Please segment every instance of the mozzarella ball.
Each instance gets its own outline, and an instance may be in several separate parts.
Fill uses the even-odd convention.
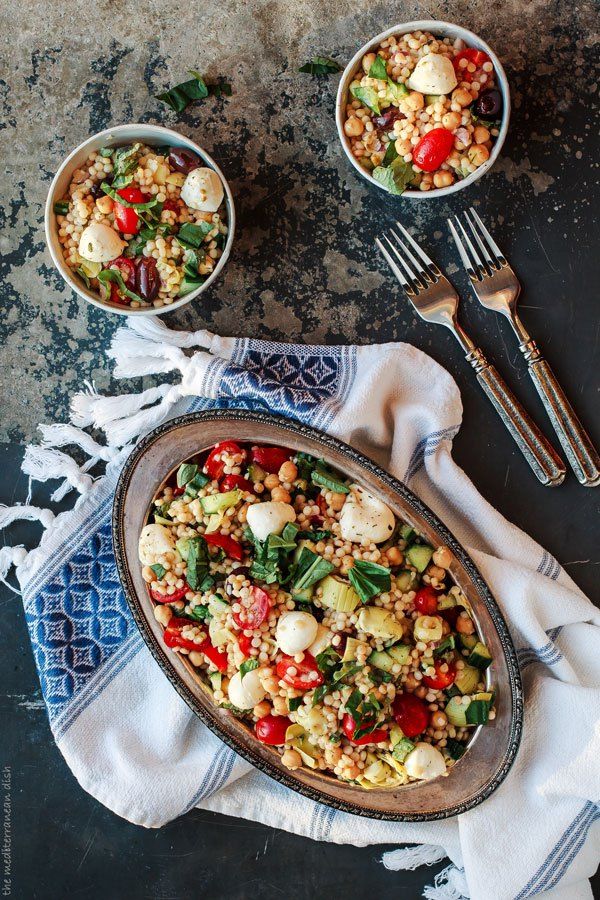
[[[268,501],[249,505],[247,512],[247,522],[255,538],[260,541],[265,541],[270,534],[280,534],[287,523],[295,521],[296,513],[290,504],[278,501]]]
[[[329,629],[318,623],[317,633],[315,638],[308,648],[310,653],[314,657],[324,651],[330,645],[334,635]]]
[[[404,762],[404,766],[406,771],[410,777],[425,780],[430,780],[446,773],[446,766],[444,758],[439,750],[426,742],[418,742],[413,750],[409,753]]]
[[[168,529],[164,526],[159,524],[149,524],[143,528],[139,538],[138,551],[140,561],[144,565],[151,565],[155,563],[158,557],[175,548],[175,540]]]
[[[279,617],[276,630],[276,641],[282,652],[292,656],[305,650],[311,645],[317,636],[318,622],[311,614],[303,611],[290,611],[284,613]]]
[[[340,525],[341,535],[344,540],[365,544],[372,543],[381,543],[387,540],[393,532],[395,525],[394,515],[387,505],[357,485],[352,485],[351,490],[340,514]]]
[[[248,672],[242,677],[241,672],[236,672],[229,682],[228,691],[229,700],[233,706],[241,710],[247,710],[252,708],[262,701],[266,695],[266,691],[262,685],[259,673],[260,669],[255,669]]]
[[[410,89],[424,94],[441,95],[451,93],[457,85],[457,77],[452,62],[445,56],[430,53],[420,59],[408,80],[407,85]]]
[[[79,255],[84,259],[93,262],[105,263],[113,260],[120,256],[126,244],[119,236],[114,229],[104,223],[94,222],[86,227],[81,234],[78,250]]]
[[[223,200],[224,192],[222,183],[217,173],[212,169],[205,167],[199,167],[189,172],[181,189],[181,198],[188,207],[206,212],[216,212]]]

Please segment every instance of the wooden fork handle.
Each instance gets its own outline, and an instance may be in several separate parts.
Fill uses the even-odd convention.
[[[566,397],[548,362],[538,354],[537,358],[528,358],[528,369],[567,458],[579,482],[586,487],[595,487],[600,485],[600,456],[583,426]]]
[[[467,358],[475,370],[478,382],[492,403],[509,432],[512,436],[538,480],[545,486],[558,486],[564,480],[566,472],[565,465],[552,446],[527,413],[501,377],[495,367],[489,364],[481,351],[476,348],[467,354]]]

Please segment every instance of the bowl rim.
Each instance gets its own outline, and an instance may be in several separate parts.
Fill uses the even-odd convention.
[[[343,130],[345,106],[345,98],[351,78],[354,74],[363,56],[381,42],[392,35],[403,34],[413,30],[430,31],[435,35],[436,29],[444,28],[448,30],[450,36],[460,38],[472,46],[485,51],[493,62],[503,100],[503,114],[500,132],[492,149],[489,159],[466,178],[456,182],[450,186],[429,191],[405,190],[397,199],[430,200],[448,196],[470,186],[490,170],[497,160],[507,135],[511,112],[511,104],[509,82],[502,64],[490,46],[475,33],[459,25],[441,20],[413,20],[390,27],[365,43],[354,55],[343,71],[338,87],[336,99],[336,122],[338,134],[344,152],[358,173],[377,188],[389,194],[385,187],[360,165],[350,150],[348,139]]]
[[[436,515],[405,485],[366,456],[343,441],[303,423],[277,415],[242,409],[212,409],[188,413],[169,420],[153,430],[138,443],[124,464],[116,486],[112,510],[112,539],[117,570],[123,591],[134,620],[149,650],[172,685],[188,706],[208,728],[233,750],[261,771],[285,786],[310,799],[335,809],[364,817],[386,821],[435,821],[459,815],[477,806],[489,797],[505,779],[516,758],[522,736],[524,695],[517,655],[505,620],[485,581],[467,552]],[[507,690],[510,694],[510,727],[504,755],[485,785],[461,802],[437,811],[412,813],[375,810],[332,797],[296,779],[269,760],[257,755],[251,742],[246,746],[219,729],[218,718],[206,712],[195,696],[166,660],[164,650],[152,631],[130,582],[121,526],[128,485],[137,464],[152,444],[171,431],[192,424],[220,420],[238,422],[253,422],[278,428],[286,432],[316,440],[325,450],[334,449],[348,456],[400,495],[416,513],[438,532],[458,559],[476,588],[491,618],[501,644],[508,674]]]
[[[60,275],[70,288],[86,301],[105,311],[126,316],[150,316],[163,315],[178,309],[193,301],[211,285],[221,272],[229,258],[234,238],[236,222],[235,207],[232,191],[222,171],[210,154],[192,139],[174,130],[161,125],[140,122],[113,126],[89,136],[70,152],[56,171],[49,188],[45,205],[44,219],[45,241],[53,262]],[[228,219],[228,232],[223,252],[210,276],[194,291],[168,305],[158,308],[136,309],[110,304],[88,290],[73,277],[61,254],[55,246],[53,241],[58,240],[56,219],[53,209],[58,181],[77,155],[102,139],[111,139],[115,146],[135,140],[140,130],[151,131],[163,143],[175,143],[198,153],[204,161],[219,175],[224,188]]]

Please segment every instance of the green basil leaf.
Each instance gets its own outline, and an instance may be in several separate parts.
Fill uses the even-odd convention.
[[[387,92],[389,100],[399,102],[410,93],[405,84],[398,82],[398,83],[388,78]]]
[[[69,210],[69,201],[59,201],[54,203],[53,208],[53,212],[57,215],[66,216]]]
[[[297,70],[302,73],[306,73],[319,76],[333,74],[341,71],[341,66],[334,60],[320,56],[315,56]]]
[[[303,703],[303,696],[289,698],[288,703],[289,710],[292,712],[296,711]]]
[[[141,302],[145,302],[142,297],[128,289],[120,272],[117,269],[110,268],[99,271],[97,278],[106,288],[107,282],[112,282],[116,283],[121,293],[130,299]]]
[[[466,749],[465,745],[456,740],[452,738],[446,738],[446,749],[448,753],[452,759],[457,760],[461,758],[464,754]]]
[[[257,669],[259,666],[259,661],[255,658],[246,659],[241,665],[239,669],[242,680],[246,674],[250,671]]]
[[[398,195],[402,194],[413,179],[415,175],[412,164],[404,161],[402,157],[397,156],[388,167],[379,166],[374,169],[372,173],[374,178],[386,188],[391,194]]]
[[[324,460],[320,459],[317,464],[316,468],[311,472],[311,479],[312,483],[320,487],[324,487],[329,490],[338,493],[349,493],[349,487],[342,481],[340,476],[336,473],[331,472],[328,468]]]
[[[317,459],[309,454],[302,452],[298,452],[295,457],[298,470],[298,478],[302,480],[310,481],[311,474],[317,463]]]
[[[81,265],[75,269],[77,274],[81,277],[85,284],[89,288],[90,286],[90,281],[89,277]]]
[[[338,743],[341,741],[341,737],[342,737],[341,733],[337,732],[330,735],[329,740],[333,743]]]
[[[361,102],[365,106],[377,115],[381,114],[379,103],[379,99],[377,91],[370,87],[364,87],[360,85],[352,86],[350,90],[353,96]]]
[[[150,566],[150,567],[156,576],[159,581],[163,578],[166,573],[165,567],[158,563]]]
[[[292,584],[295,591],[302,590],[311,586],[325,577],[333,571],[334,565],[317,554],[310,551],[307,547],[303,547],[298,560],[294,567],[292,575]]]
[[[350,661],[346,661],[333,675],[333,682],[336,684],[346,678],[353,676],[363,668],[363,665]]]
[[[103,147],[98,151],[100,156],[104,158],[111,158],[113,155],[113,148]]]
[[[212,616],[207,606],[203,605],[198,605],[194,607],[189,607],[189,612],[184,613],[188,616],[199,621],[206,621],[211,620]]]
[[[326,695],[332,691],[332,688],[329,684],[325,683],[315,689],[313,694],[312,701],[312,708],[319,704],[323,700]]]
[[[438,657],[450,652],[455,649],[455,638],[453,634],[449,634],[434,650],[433,653],[434,657]]]
[[[195,536],[189,540],[188,551],[186,582],[193,591],[198,591],[209,573],[209,558],[207,545],[204,539],[200,536]]]
[[[365,603],[374,596],[391,590],[391,573],[390,569],[370,561],[356,560],[354,564],[348,573],[348,577],[360,598],[363,603]]]
[[[381,166],[384,167],[390,166],[393,161],[398,157],[398,154],[395,145],[395,141],[391,140],[387,147]]]
[[[202,76],[193,70],[189,70],[194,77],[173,87],[169,90],[158,95],[157,99],[165,104],[178,113],[182,112],[193,101],[203,99],[207,97],[209,93],[208,88]]]
[[[199,468],[197,464],[187,463],[183,463],[179,468],[176,476],[177,486],[181,488],[190,482],[198,472]]]
[[[117,189],[115,189],[115,184],[114,180],[112,186],[106,182],[102,183],[101,187],[105,194],[121,205],[128,208],[132,208],[138,211],[150,210],[160,202],[154,197],[149,201],[138,203],[127,201],[117,193]]]
[[[146,243],[151,240],[155,240],[159,236],[165,236],[171,234],[173,230],[172,225],[165,223],[159,223],[159,224],[147,226],[139,230],[137,234],[129,241],[126,253],[127,257],[136,257],[142,255]]]
[[[208,233],[214,229],[214,223],[201,222],[196,224],[188,223],[182,224],[176,236],[178,243],[185,248],[196,250],[201,247]]]
[[[341,655],[332,647],[328,647],[316,656],[315,660],[319,669],[324,676],[326,680],[329,680],[341,662]]]
[[[388,80],[388,75],[386,67],[386,61],[378,54],[369,69],[368,77],[386,81]]]

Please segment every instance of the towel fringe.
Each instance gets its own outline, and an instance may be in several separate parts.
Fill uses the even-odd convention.
[[[123,447],[128,444],[141,434],[149,431],[161,424],[167,417],[172,407],[183,395],[179,385],[163,385],[161,389],[150,389],[161,401],[146,409],[140,409],[136,412],[128,416],[116,418],[112,422],[107,422],[102,426],[109,445],[113,447]],[[150,391],[137,395],[130,395],[130,400],[135,396],[143,406]]]
[[[7,576],[11,567],[16,567],[21,565],[26,561],[28,554],[23,545],[5,546],[0,549],[0,581],[14,593],[20,596],[21,592],[7,581]]]
[[[51,526],[55,517],[54,513],[49,509],[23,504],[17,504],[11,507],[0,503],[0,530],[5,528],[17,521],[39,521],[45,529]]]
[[[33,480],[43,482],[53,479],[66,479],[69,485],[74,488],[81,494],[87,493],[95,480],[91,476],[84,473],[81,468],[73,458],[60,451],[39,446],[29,445],[26,449],[21,469]]]
[[[113,373],[116,378],[129,378],[148,374],[165,373],[177,368],[183,368],[188,358],[180,347],[162,343],[158,343],[133,333],[131,329],[123,327],[118,329],[112,340],[110,348],[107,352],[108,357],[114,360],[116,364]]]
[[[435,876],[434,885],[424,887],[423,896],[427,900],[469,900],[470,895],[464,871],[458,869],[453,863]]]
[[[144,318],[140,317],[130,320],[129,329],[135,331],[138,335],[156,343],[187,349],[194,347],[199,347],[210,350],[215,338],[213,333],[203,328],[194,332],[171,330],[161,321],[156,318]]]
[[[408,846],[384,853],[381,861],[386,868],[393,871],[406,870],[413,870],[424,865],[433,865],[439,862],[447,856],[447,853],[442,846],[426,844],[417,844]]]

